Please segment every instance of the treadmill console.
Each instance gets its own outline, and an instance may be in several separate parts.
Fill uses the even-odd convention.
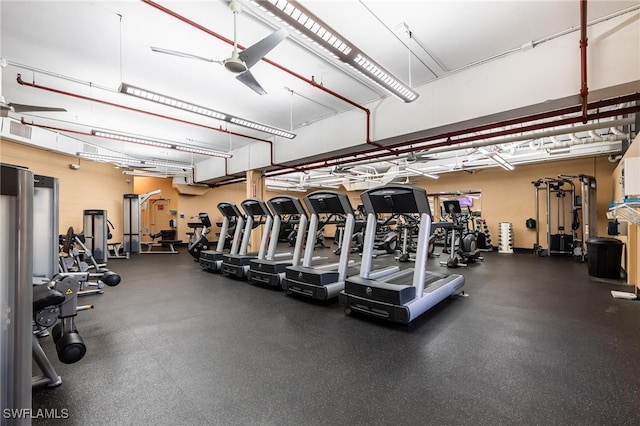
[[[257,199],[246,199],[241,204],[247,215],[252,216],[272,216],[272,215],[264,201]]]
[[[220,202],[217,207],[224,217],[230,218],[233,217],[241,217],[243,216],[239,209],[238,209],[236,205],[228,202]]]
[[[349,200],[346,194],[332,191],[316,191],[304,197],[305,203],[309,211],[313,214],[349,214],[354,215],[353,209]]]
[[[207,213],[199,213],[199,218],[201,222],[205,227],[210,228],[211,226],[211,222]]]
[[[287,215],[306,215],[304,208],[298,198],[282,195],[284,196],[278,196],[273,198],[268,201],[268,204],[272,212],[276,215],[282,216]]]
[[[425,213],[431,216],[431,212],[426,192],[424,189],[415,187],[396,185],[388,185],[382,187],[374,188],[364,192],[361,195],[365,211],[375,213],[389,213],[398,214]]]
[[[461,207],[459,200],[445,200],[447,201],[443,201],[443,203],[446,213],[451,214],[459,214],[462,212]]]

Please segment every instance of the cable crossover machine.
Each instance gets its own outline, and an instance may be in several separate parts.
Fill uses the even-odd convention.
[[[534,253],[538,256],[549,256],[555,254],[573,255],[576,259],[582,262],[586,261],[587,251],[586,245],[589,238],[597,236],[597,206],[596,195],[597,191],[596,178],[581,173],[580,175],[560,175],[556,178],[545,177],[534,181],[536,214],[535,221],[528,220],[527,226],[535,228],[536,232],[536,241],[534,245]],[[541,244],[540,229],[541,208],[543,208],[546,222],[545,233],[546,248]],[[576,185],[575,181],[579,182],[580,194],[576,190]],[[541,203],[541,193],[545,194]],[[565,225],[570,222],[569,228]]]

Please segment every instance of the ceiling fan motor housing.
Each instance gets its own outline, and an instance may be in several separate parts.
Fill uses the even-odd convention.
[[[241,73],[247,70],[247,68],[244,62],[240,59],[236,57],[232,57],[225,60],[224,63],[225,68],[229,71],[238,74],[236,73]]]

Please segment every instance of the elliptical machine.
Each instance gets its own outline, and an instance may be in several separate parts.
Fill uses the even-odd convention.
[[[450,244],[449,257],[447,261],[441,261],[440,265],[455,268],[462,266],[466,266],[470,263],[485,260],[480,255],[480,251],[477,246],[477,238],[474,232],[469,232],[466,226],[460,222],[462,211],[459,200],[448,200],[443,202],[445,210],[452,218],[453,222],[450,234]]]

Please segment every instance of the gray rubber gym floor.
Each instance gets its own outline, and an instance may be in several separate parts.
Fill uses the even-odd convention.
[[[84,359],[73,365],[62,365],[57,359],[50,336],[41,342],[64,381],[60,387],[33,391],[33,409],[68,409],[69,418],[59,422],[81,425],[287,425],[563,424],[606,425],[639,424],[637,367],[640,356],[640,302],[611,298],[610,289],[627,290],[613,281],[588,277],[587,266],[563,257],[539,258],[527,253],[487,254],[485,262],[455,271],[465,274],[468,297],[449,298],[407,327],[346,316],[336,301],[328,304],[308,303],[274,290],[204,272],[181,247],[179,255],[135,255],[130,260],[110,259],[108,267],[122,275],[122,283],[100,295],[82,297],[80,303],[93,303],[96,309],[78,314],[77,325],[89,349]],[[429,266],[443,273],[436,258]],[[36,419],[33,424],[55,423]]]

